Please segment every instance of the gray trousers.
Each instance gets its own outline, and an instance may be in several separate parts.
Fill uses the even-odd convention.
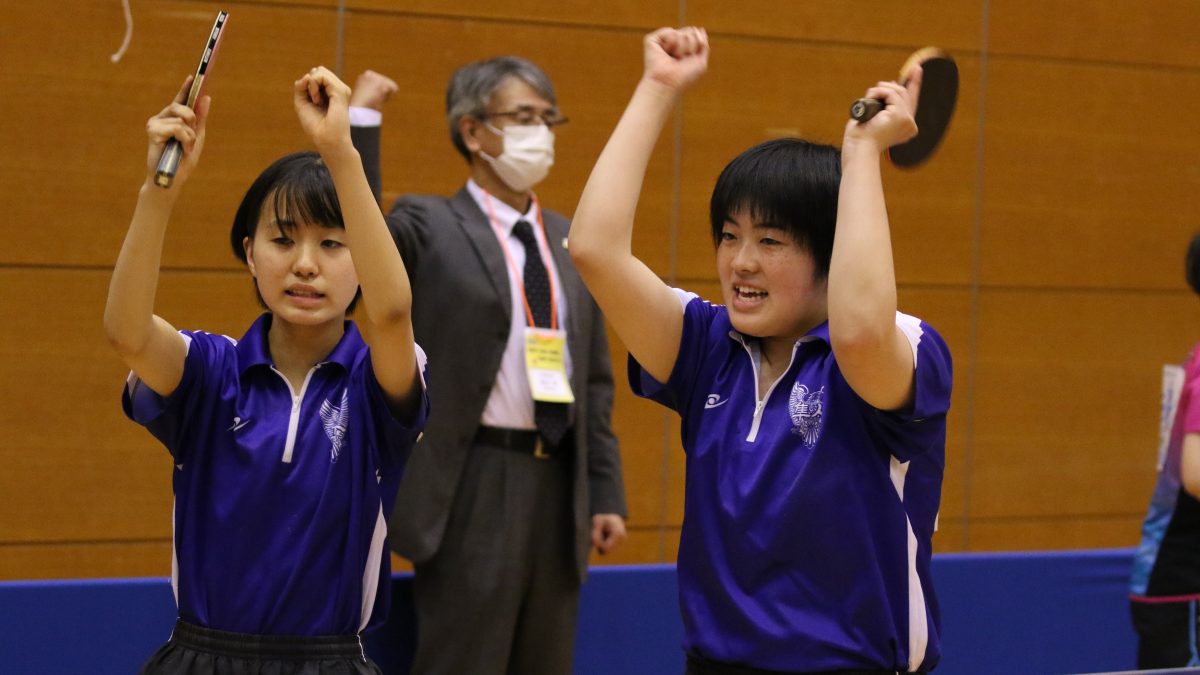
[[[573,531],[570,486],[570,458],[546,460],[507,450],[476,445],[471,448],[439,550],[429,561],[415,566],[414,593],[419,632],[412,675],[565,675],[571,673],[580,587],[572,553]]]

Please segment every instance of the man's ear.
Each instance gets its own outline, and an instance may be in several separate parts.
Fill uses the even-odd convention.
[[[458,128],[464,144],[472,155],[477,154],[481,148],[481,143],[477,135],[484,129],[482,123],[477,119],[469,115],[464,115],[458,119]]]
[[[246,264],[252,276],[256,276],[255,264],[253,254],[253,239],[250,237],[244,237],[243,242],[243,247],[246,258]]]

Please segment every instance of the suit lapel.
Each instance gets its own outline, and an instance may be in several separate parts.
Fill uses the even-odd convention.
[[[474,249],[494,288],[505,311],[506,317],[511,321],[513,308],[506,260],[493,228],[486,215],[482,212],[466,187],[462,187],[449,203],[458,217],[458,225]]]

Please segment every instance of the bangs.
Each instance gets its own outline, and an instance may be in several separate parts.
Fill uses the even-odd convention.
[[[322,162],[308,165],[294,175],[292,180],[279,183],[268,198],[273,218],[282,233],[290,234],[298,224],[318,225],[323,227],[344,229],[344,222],[333,182],[326,166]]]
[[[714,243],[720,243],[721,228],[739,212],[744,213],[755,223],[786,231],[800,242],[807,240],[802,229],[794,226],[798,219],[812,212],[812,208],[819,204],[819,200],[805,199],[793,185],[740,185],[734,186],[723,195],[719,205],[715,203],[712,214]]]

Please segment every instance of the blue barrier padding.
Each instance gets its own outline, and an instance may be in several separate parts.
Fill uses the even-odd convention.
[[[934,555],[932,572],[942,612],[943,662],[936,672],[940,675],[984,675],[1008,673],[1043,675],[1131,670],[1135,668],[1137,643],[1130,619],[1128,595],[1133,549],[1034,553],[948,554]]]
[[[1000,554],[950,554],[934,556],[933,571],[942,610],[943,662],[936,672],[941,675],[1040,674],[1116,671],[1133,668],[1137,643],[1128,618],[1127,587],[1132,549]],[[168,637],[176,614],[169,584],[166,579],[107,579],[103,580],[0,582],[0,672],[27,675],[75,673],[129,675]],[[578,675],[659,675],[683,672],[682,632],[673,564],[594,568],[581,598],[574,672]],[[413,614],[410,575],[394,576],[393,605],[388,624],[365,637],[366,649],[388,675],[406,673],[411,661],[416,628]]]
[[[592,568],[581,597],[574,665],[574,675],[653,674],[678,674],[683,672],[683,630],[678,608],[678,595],[674,564]]]
[[[169,638],[176,616],[174,596],[167,578],[10,582],[0,583],[0,672],[24,675],[107,674],[131,675],[150,654]]]

